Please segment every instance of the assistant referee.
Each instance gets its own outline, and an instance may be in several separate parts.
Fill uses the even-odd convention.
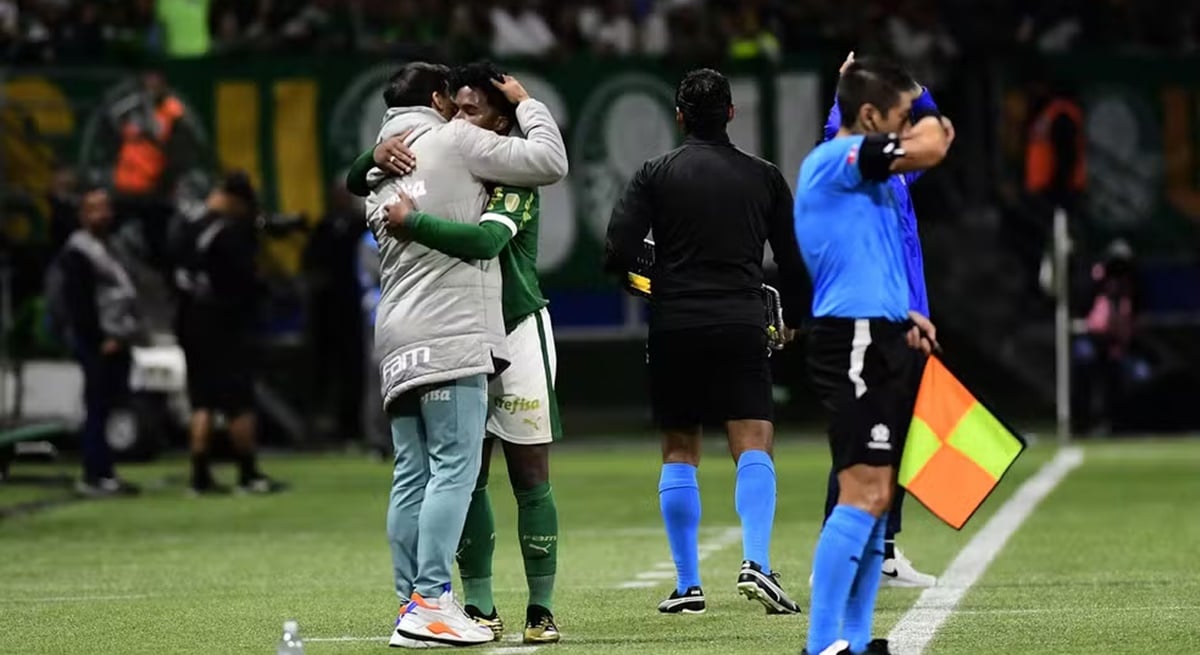
[[[949,123],[929,104],[915,104],[919,89],[908,73],[892,62],[860,60],[847,66],[837,86],[841,123],[834,137],[816,147],[802,163],[797,184],[795,231],[814,286],[813,319],[807,342],[809,366],[814,387],[831,414],[829,435],[832,457],[840,486],[838,502],[824,526],[815,551],[807,655],[888,655],[887,641],[870,639],[884,553],[884,535],[903,438],[911,419],[916,382],[911,370],[935,342],[934,328],[926,317],[910,310],[908,272],[905,260],[901,213],[889,180],[895,174],[927,169],[940,164],[949,146]]]
[[[619,276],[637,268],[646,235],[653,231],[655,258],[650,272],[650,321],[647,353],[654,420],[662,433],[663,466],[659,490],[661,510],[677,571],[677,588],[658,608],[663,613],[699,613],[707,608],[699,577],[697,536],[701,509],[697,478],[702,426],[718,426],[724,428],[737,470],[735,502],[743,527],[744,559],[737,585],[742,594],[763,604],[770,613],[796,613],[800,608],[785,594],[769,564],[769,546],[775,511],[776,481],[771,453],[773,444],[772,399],[763,290],[764,244],[769,241],[786,286],[805,280],[792,225],[792,195],[777,167],[734,147],[726,130],[735,113],[728,80],[716,70],[700,69],[685,75],[676,92],[676,118],[686,137],[682,146],[645,163],[632,179],[612,214],[607,236],[606,268]],[[795,300],[796,287],[784,286],[782,293],[787,325],[796,325],[804,308]]]

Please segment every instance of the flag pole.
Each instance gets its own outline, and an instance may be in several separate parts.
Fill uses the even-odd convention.
[[[1056,385],[1056,405],[1057,433],[1059,444],[1066,445],[1071,441],[1071,397],[1070,352],[1069,275],[1068,264],[1070,245],[1067,212],[1059,206],[1055,211],[1053,221],[1053,265],[1056,306],[1055,311]]]

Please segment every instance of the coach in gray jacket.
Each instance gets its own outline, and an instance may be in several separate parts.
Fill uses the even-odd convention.
[[[492,640],[490,631],[478,628],[454,602],[449,590],[452,563],[479,468],[486,415],[486,377],[508,365],[500,301],[501,279],[496,261],[462,261],[406,240],[387,225],[387,209],[403,191],[413,198],[420,209],[464,223],[478,223],[487,195],[481,179],[522,186],[545,186],[564,178],[568,166],[565,147],[552,114],[511,78],[498,85],[518,106],[517,115],[526,139],[502,137],[462,121],[447,121],[456,112],[449,90],[449,71],[445,67],[415,62],[394,75],[385,94],[388,107],[379,140],[403,133],[418,162],[416,170],[401,178],[387,178],[377,169],[368,176],[375,188],[367,201],[367,222],[380,244],[382,292],[376,319],[376,353],[380,356],[383,400],[391,419],[396,461],[388,520],[397,595],[410,602],[397,625],[393,646],[409,640],[449,642],[458,645]]]

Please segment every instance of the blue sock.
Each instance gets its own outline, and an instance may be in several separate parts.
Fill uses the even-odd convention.
[[[856,653],[864,651],[871,639],[874,612],[877,595],[881,582],[881,568],[884,555],[884,537],[888,523],[886,515],[876,521],[869,540],[864,549],[859,569],[846,608],[843,630],[844,638],[850,642],[851,650]]]
[[[815,552],[813,565],[814,575],[811,594],[807,648],[810,654],[820,653],[840,638],[845,612],[853,583],[858,573],[862,554],[878,520],[869,513],[850,505],[837,505],[822,530]]]
[[[769,560],[770,543],[776,507],[776,477],[773,462],[768,453],[760,450],[747,450],[738,458],[735,493],[735,506],[742,523],[744,558],[759,564],[765,573],[770,573]]]
[[[696,467],[686,463],[668,463],[663,465],[659,485],[660,507],[677,573],[677,592],[682,593],[691,587],[700,585],[698,546],[698,533],[701,514],[701,506]]]

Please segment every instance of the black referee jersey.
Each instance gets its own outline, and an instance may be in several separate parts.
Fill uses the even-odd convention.
[[[765,325],[762,293],[764,246],[769,241],[779,270],[779,285],[787,325],[796,328],[807,314],[807,276],[794,235],[792,193],[776,165],[735,148],[726,135],[709,140],[688,135],[680,147],[645,163],[632,179],[614,209],[608,226],[605,266],[610,273],[622,275],[634,269],[646,236],[652,229],[656,259],[650,276],[652,280],[650,331],[657,332],[725,325]]]

